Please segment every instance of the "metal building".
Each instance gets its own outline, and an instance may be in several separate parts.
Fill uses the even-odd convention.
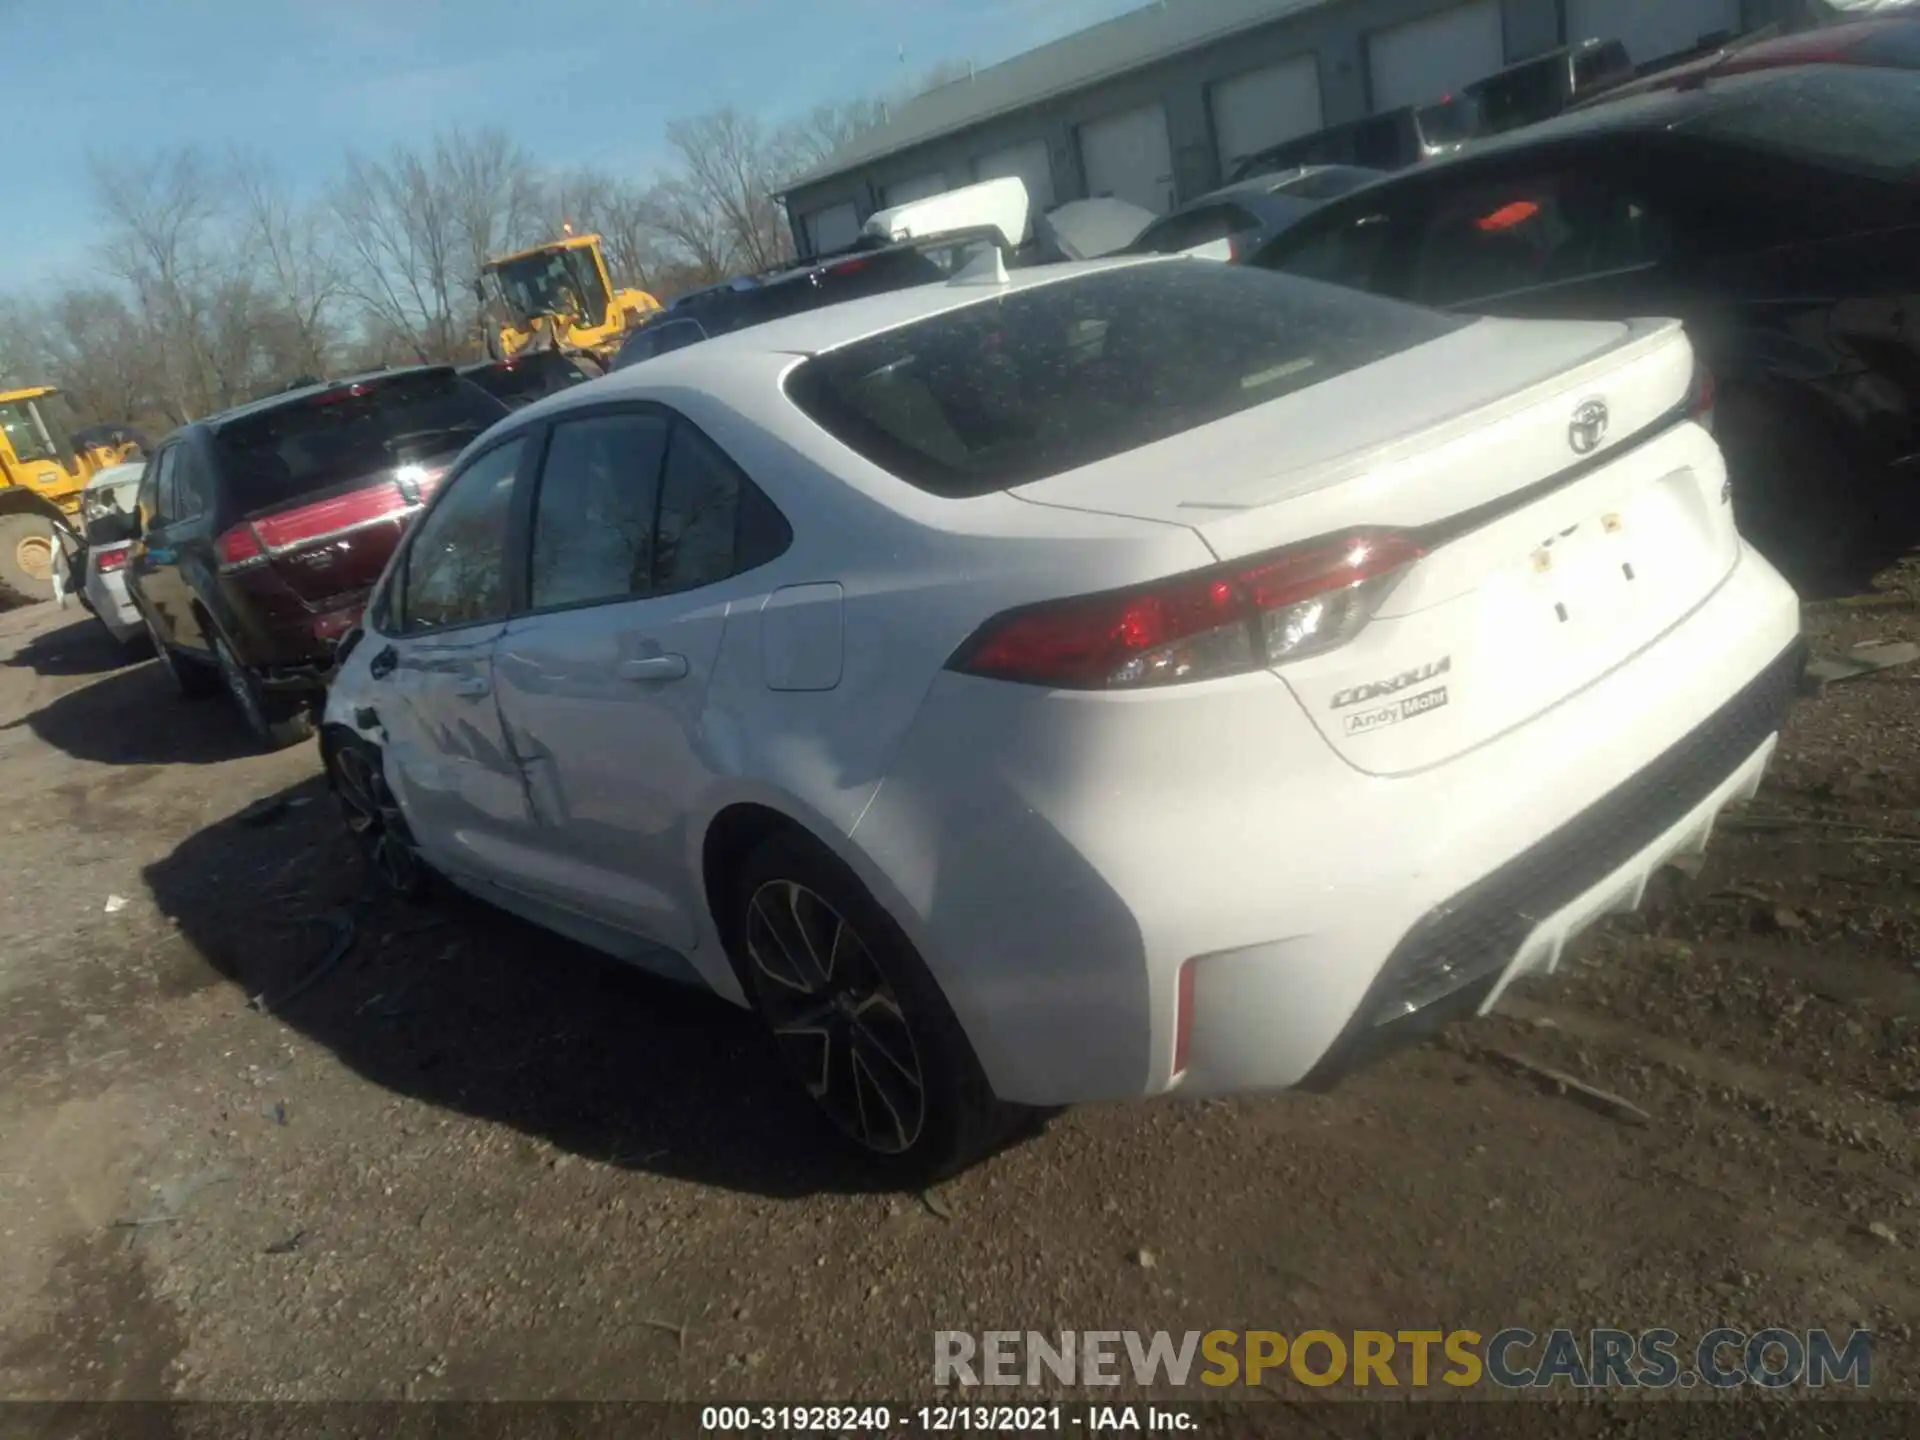
[[[1234,158],[1336,123],[1435,98],[1515,62],[1576,39],[1620,38],[1637,64],[1691,48],[1707,36],[1741,32],[1797,13],[1801,0],[1162,0],[935,89],[895,108],[886,122],[788,186],[785,198],[797,241],[807,255],[849,244],[872,211],[983,179],[1018,174],[1040,209],[1086,195],[1115,195],[1159,212],[1217,186]]]

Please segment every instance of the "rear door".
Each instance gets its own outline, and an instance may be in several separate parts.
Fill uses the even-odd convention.
[[[144,610],[170,645],[191,650],[207,650],[211,648],[192,610],[192,592],[182,572],[183,546],[190,547],[195,527],[182,513],[178,476],[185,443],[177,441],[162,447],[155,456],[141,495],[141,541],[132,560],[133,587]]]
[[[511,621],[498,645],[495,668],[505,732],[524,767],[535,828],[519,878],[552,904],[680,950],[696,943],[695,916],[704,899],[688,888],[693,823],[714,766],[703,722],[707,689],[731,606],[761,601],[762,585],[745,573],[784,547],[784,523],[761,494],[703,434],[664,408],[626,406],[568,416],[554,424],[534,503],[528,586],[529,613]]]
[[[386,736],[386,774],[429,861],[450,871],[494,882],[512,873],[527,819],[522,779],[504,738],[493,692],[492,653],[508,615],[513,582],[508,549],[514,485],[531,443],[519,435],[483,451],[447,481],[445,491],[416,525],[396,570],[381,634],[362,643],[378,645],[368,670],[377,683],[375,707]]]

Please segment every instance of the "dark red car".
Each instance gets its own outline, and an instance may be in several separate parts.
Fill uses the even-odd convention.
[[[194,696],[225,688],[256,735],[274,745],[289,745],[311,733],[311,708],[323,690],[335,642],[353,623],[409,521],[460,449],[510,412],[506,405],[447,366],[388,371],[290,391],[189,424],[168,437],[148,461],[138,493],[139,538],[128,561],[129,590],[152,635],[159,659],[183,694]]]

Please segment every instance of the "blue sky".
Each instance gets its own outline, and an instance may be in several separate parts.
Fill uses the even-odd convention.
[[[562,168],[587,163],[643,178],[662,162],[661,134],[668,120],[730,103],[774,121],[824,101],[884,90],[947,59],[987,64],[1140,5],[1146,0],[0,0],[0,93],[9,97],[10,142],[5,149],[6,223],[0,226],[0,293],[27,290],[90,271],[89,154],[131,159],[164,147],[195,143],[218,153],[236,144],[268,156],[288,183],[306,190],[325,183],[349,149],[371,151],[442,128],[499,124],[543,163]]]

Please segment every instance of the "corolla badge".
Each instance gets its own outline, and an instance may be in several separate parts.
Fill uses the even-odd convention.
[[[1603,400],[1591,399],[1582,403],[1575,409],[1569,425],[1569,443],[1574,452],[1584,455],[1592,453],[1600,446],[1607,432],[1609,420],[1609,409]]]

